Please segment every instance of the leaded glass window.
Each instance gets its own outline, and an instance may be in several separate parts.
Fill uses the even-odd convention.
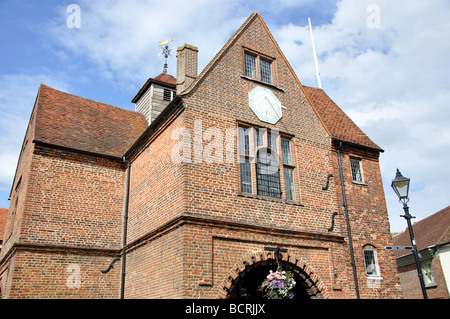
[[[365,248],[363,251],[364,255],[364,259],[366,271],[366,275],[369,276],[379,276],[378,263],[377,264],[376,250],[372,248]]]
[[[352,176],[353,181],[359,183],[364,183],[363,176],[361,161],[360,159],[353,159],[354,158],[350,159],[350,161],[351,166]]]
[[[290,140],[283,138],[281,140],[282,153],[283,163],[286,164],[292,165],[292,158],[290,146]]]
[[[251,166],[251,162],[249,157],[250,153],[250,128],[239,127],[238,131],[239,143],[240,172],[241,187],[241,191],[245,193],[252,193],[252,181]]]
[[[247,53],[245,53],[245,75],[250,77],[252,78],[256,78],[256,56],[251,55]]]
[[[272,84],[272,71],[271,62],[266,61],[262,59],[260,59],[261,73],[261,81],[268,82],[266,83]]]
[[[285,189],[286,199],[289,200],[295,200],[294,184],[293,173],[293,168],[284,166],[284,171]]]
[[[263,148],[258,151],[257,156],[256,164],[257,182],[257,194],[260,195],[273,197],[277,198],[281,198],[280,174],[279,165],[277,157],[273,154],[271,150],[267,148]]]

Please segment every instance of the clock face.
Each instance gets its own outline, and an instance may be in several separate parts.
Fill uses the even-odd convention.
[[[249,106],[258,117],[262,121],[274,124],[282,117],[282,110],[280,101],[276,97],[271,90],[261,87],[257,87],[249,92]]]

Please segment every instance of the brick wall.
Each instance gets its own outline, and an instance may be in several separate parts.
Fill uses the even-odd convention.
[[[61,297],[67,298],[118,297],[118,271],[102,275],[100,269],[106,269],[113,258],[121,247],[123,228],[124,197],[125,193],[124,165],[114,161],[68,151],[35,146],[32,157],[26,192],[23,197],[20,222],[14,230],[14,235],[8,247],[15,246],[14,259],[9,256],[3,259],[2,269],[9,267],[7,279],[3,280],[3,285],[10,282],[13,288],[4,287],[2,291],[10,291],[9,298],[24,298],[35,295],[46,297],[55,297],[59,292]],[[69,289],[65,283],[70,274],[66,268],[70,265],[81,271],[81,286],[79,290]]]
[[[119,294],[120,267],[115,267],[107,274],[103,274],[99,271],[107,268],[112,258],[108,256],[98,256],[87,254],[81,254],[77,251],[69,252],[65,250],[54,251],[46,249],[43,250],[35,249],[26,250],[21,248],[17,253],[13,261],[10,265],[10,272],[13,273],[13,278],[7,277],[11,284],[6,286],[4,297],[12,299],[16,298],[23,299],[31,298],[72,299],[95,299],[118,298]]]
[[[330,137],[303,94],[300,84],[260,18],[254,15],[206,70],[197,86],[184,95],[181,108],[175,100],[141,137],[139,147],[126,156],[131,163],[125,294],[126,298],[226,298],[238,279],[248,268],[267,260],[273,261],[274,255],[263,251],[265,246],[288,248],[282,260],[307,277],[315,296],[323,298],[356,298],[341,194],[337,156]],[[6,297],[37,296],[48,297],[59,295],[68,298],[117,298],[120,286],[120,271],[117,265],[107,274],[100,273],[121,250],[126,179],[125,165],[121,162],[73,152],[38,146],[23,159],[30,164],[24,196],[20,196],[20,225],[11,240],[8,249],[14,244],[17,250],[1,260],[2,287]],[[361,297],[366,298],[397,298],[400,293],[395,261],[384,249],[391,241],[378,162],[378,153],[345,147],[343,153],[343,165]],[[295,201],[287,201],[284,195],[281,199],[241,193],[236,128],[242,124],[273,129],[290,136],[294,165]],[[249,107],[248,94],[255,86],[264,86],[272,90],[283,106],[283,117],[275,124],[262,123]],[[268,85],[244,76],[244,50],[264,55],[272,60],[274,84]],[[362,248],[368,244],[376,247],[382,280],[375,284],[366,280]],[[357,185],[351,182],[349,155],[362,157],[366,185]],[[333,212],[339,212],[333,231],[329,231]],[[330,173],[334,174],[328,190],[322,190]],[[284,190],[283,169],[280,182]]]
[[[417,269],[415,263],[409,265],[398,268],[398,272],[403,290],[403,294],[404,298],[409,299],[423,299],[423,294],[420,285]],[[442,268],[440,261],[439,254],[435,254],[433,258],[431,265],[436,282],[436,285],[426,287],[427,297],[430,299],[446,299],[450,298],[448,290]]]
[[[0,208],[0,240],[4,241],[3,240],[4,238],[4,234],[6,230],[8,218],[8,209],[4,208]]]
[[[392,246],[392,240],[389,223],[379,165],[378,153],[345,146],[341,150],[341,159],[348,209],[358,281],[360,292],[362,298],[402,298],[401,289],[395,259],[384,246]],[[372,280],[367,278],[364,263],[363,250],[366,245],[375,247],[382,280]],[[361,159],[364,176],[364,184],[359,184],[352,181],[350,162],[350,157]],[[337,185],[341,183],[339,175],[337,154],[333,158],[335,167],[334,178]],[[339,207],[341,230],[346,233],[345,210]],[[336,190],[339,199],[343,204],[342,191],[339,186]]]
[[[130,222],[130,238],[144,238],[140,244],[129,253],[130,277],[142,279],[128,281],[130,296],[208,298],[227,297],[225,288],[232,285],[231,269],[237,264],[245,268],[243,261],[250,254],[262,251],[265,245],[287,247],[290,255],[300,259],[311,268],[323,295],[330,298],[355,298],[348,243],[338,178],[332,179],[329,190],[322,191],[329,173],[338,176],[336,155],[332,148],[330,137],[303,95],[299,84],[277,47],[272,41],[260,20],[256,18],[231,42],[225,53],[219,56],[204,75],[200,84],[183,96],[184,112],[133,161]],[[398,298],[399,285],[394,261],[382,249],[391,242],[378,163],[378,154],[364,153],[364,168],[367,179],[367,186],[347,184],[355,247],[362,298]],[[292,202],[250,194],[241,194],[236,132],[239,123],[275,129],[292,137],[292,150],[294,159],[296,200]],[[269,86],[284,107],[282,119],[274,125],[261,122],[249,107],[248,92],[261,83],[245,77],[243,63],[244,49],[265,54],[273,59],[274,86]],[[368,243],[376,246],[383,279],[378,287],[367,287],[361,247]],[[187,128],[190,139],[187,144],[189,157],[181,166],[166,162],[175,144],[170,137],[175,127]],[[328,232],[333,211],[339,211],[334,232]],[[168,284],[164,287],[159,285],[168,276]],[[181,286],[173,286],[182,275]],[[347,179],[349,167],[345,158]],[[175,249],[174,244],[182,246],[182,250]]]

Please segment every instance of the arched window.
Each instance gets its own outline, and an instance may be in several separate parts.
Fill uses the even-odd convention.
[[[271,149],[267,147],[264,147],[258,150],[256,158],[257,189],[257,194],[260,195],[273,197],[277,198],[281,198],[280,171],[278,159],[278,155]]]

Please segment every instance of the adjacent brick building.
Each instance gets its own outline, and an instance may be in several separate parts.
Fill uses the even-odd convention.
[[[414,223],[412,225],[420,260],[422,273],[427,296],[430,299],[450,299],[449,289],[450,281],[450,206],[447,207],[426,218]],[[413,254],[410,249],[409,251],[399,251],[393,252],[397,259],[398,270],[403,293],[405,298],[410,299],[422,299],[423,295]],[[399,246],[411,246],[411,241],[408,229],[394,236],[393,241],[394,245]]]
[[[259,14],[253,13],[201,72],[197,74],[198,48],[186,44],[177,50],[177,79],[165,73],[149,79],[133,99],[138,111],[134,112],[75,96],[41,85],[30,120],[12,189],[9,222],[0,259],[0,275],[3,298],[255,298],[260,296],[257,287],[278,262],[284,269],[293,271],[297,282],[297,298],[402,298],[394,257],[383,249],[392,242],[379,167],[380,147],[371,141],[322,90],[302,85]]]

